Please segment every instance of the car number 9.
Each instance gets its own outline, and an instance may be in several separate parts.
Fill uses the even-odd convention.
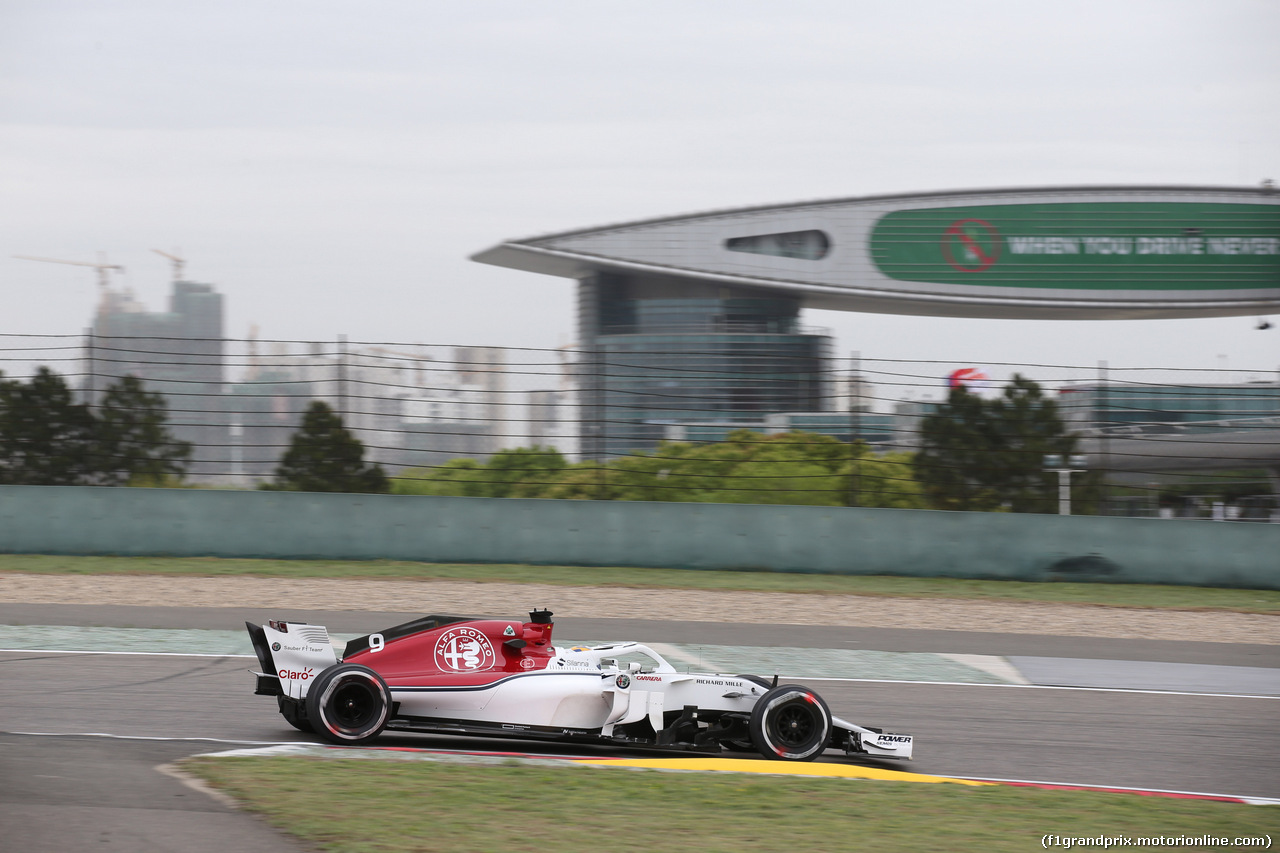
[[[369,635],[369,646],[371,653],[379,652],[385,648],[385,644],[383,636],[379,633]]]

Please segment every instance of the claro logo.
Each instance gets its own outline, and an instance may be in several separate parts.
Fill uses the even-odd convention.
[[[279,670],[278,677],[287,680],[307,680],[312,676],[313,672],[312,668],[308,668],[302,671],[295,671],[284,669]]]

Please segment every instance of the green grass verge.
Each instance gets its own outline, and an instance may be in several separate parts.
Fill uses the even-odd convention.
[[[978,850],[1000,853],[1041,849],[1041,836],[1260,836],[1277,833],[1278,808],[1100,793],[916,783],[568,767],[484,766],[415,762],[289,758],[204,758],[184,762],[183,767],[226,792],[282,830],[332,853],[547,850],[568,853],[609,850],[714,851],[936,851]]]
[[[291,578],[428,579],[630,587],[833,594],[900,597],[999,600],[1185,610],[1219,610],[1259,613],[1280,613],[1280,591],[1133,584],[1043,583],[960,579],[604,567],[579,567],[490,564],[443,564],[388,561],[354,561],[136,557],[91,557],[0,554],[0,571],[69,574],[152,574],[206,576],[253,576]]]

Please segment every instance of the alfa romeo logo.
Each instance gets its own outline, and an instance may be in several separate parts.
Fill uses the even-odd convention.
[[[991,267],[999,259],[1002,243],[1000,235],[996,228],[984,220],[971,218],[959,220],[951,224],[944,232],[941,245],[944,257],[953,268],[966,272],[981,272]]]
[[[629,676],[625,674],[619,674],[616,679],[616,684],[619,689],[626,689],[630,686],[631,680]]]
[[[448,630],[441,635],[434,648],[435,663],[439,669],[457,672],[472,672],[486,670],[492,667],[495,662],[494,650],[488,638],[481,632],[469,627],[459,627]]]

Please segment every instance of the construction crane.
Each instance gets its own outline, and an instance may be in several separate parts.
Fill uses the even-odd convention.
[[[153,248],[153,252],[170,260],[173,264],[173,281],[182,281],[186,260],[177,255]]]
[[[98,281],[101,291],[105,294],[109,286],[109,271],[113,270],[122,273],[126,270],[123,266],[106,263],[103,253],[99,253],[99,259],[98,263],[39,257],[14,255],[13,258],[45,262],[50,262],[81,266],[92,267],[96,269],[98,274]]]

